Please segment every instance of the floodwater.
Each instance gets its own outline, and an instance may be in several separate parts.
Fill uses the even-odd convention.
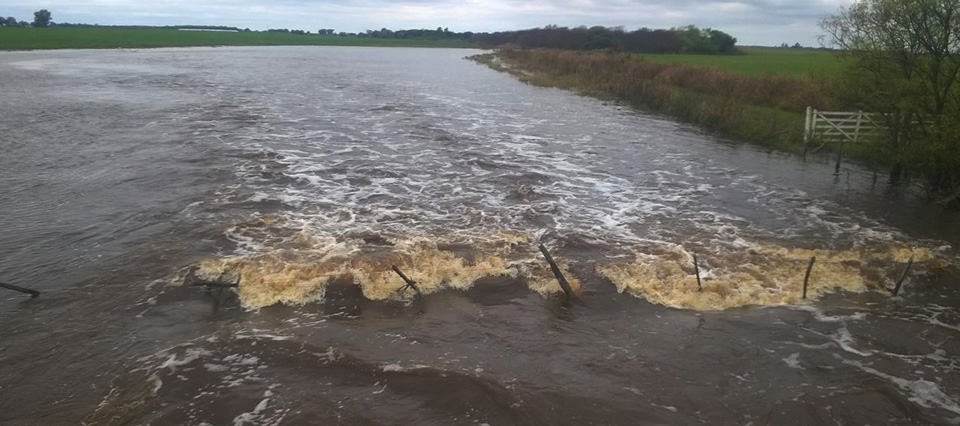
[[[0,53],[0,281],[43,291],[39,299],[6,290],[0,294],[0,423],[7,425],[655,425],[803,425],[960,424],[960,291],[956,244],[960,241],[960,216],[927,201],[914,188],[888,186],[883,177],[849,163],[834,177],[830,158],[803,159],[713,138],[681,124],[562,91],[529,86],[465,59],[468,50],[316,47],[269,47]],[[542,242],[555,256],[583,303],[566,301],[537,247]],[[420,297],[390,269],[394,265],[418,283]],[[240,284],[236,290],[192,286],[199,281]],[[801,298],[804,274],[814,255],[807,300]],[[913,257],[899,298],[889,294]],[[698,291],[693,256],[698,256],[702,290]]]

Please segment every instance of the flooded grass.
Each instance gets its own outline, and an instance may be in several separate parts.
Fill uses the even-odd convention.
[[[757,77],[770,74],[816,79],[831,76],[839,72],[842,67],[842,61],[830,50],[805,48],[800,49],[763,47],[740,47],[744,55],[707,55],[685,54],[647,54],[640,56],[647,60],[665,63],[691,65],[720,69]]]
[[[454,41],[385,39],[352,37],[324,36],[313,34],[300,35],[284,33],[249,32],[187,31],[164,29],[75,28],[0,28],[0,50],[67,49],[137,48],[209,46],[331,45],[342,46],[425,47],[441,47],[458,48],[475,47],[470,43]]]
[[[810,104],[819,109],[836,108],[835,101],[827,95],[828,88],[825,84],[798,77],[770,74],[757,77],[722,69],[682,64],[675,64],[639,59],[632,55],[600,52],[578,52],[555,50],[500,50],[496,57],[481,55],[473,58],[495,69],[509,72],[522,81],[535,85],[576,90],[591,96],[627,103],[636,108],[665,114],[702,127],[706,130],[739,140],[773,147],[795,153],[803,152],[803,112]]]

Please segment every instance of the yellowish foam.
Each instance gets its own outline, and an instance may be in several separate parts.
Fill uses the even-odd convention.
[[[804,277],[810,257],[817,257],[809,282],[808,299],[814,300],[825,294],[840,290],[858,293],[873,289],[881,289],[880,284],[866,278],[880,276],[883,272],[895,266],[890,264],[905,262],[912,257],[916,263],[934,259],[935,255],[930,250],[891,247],[876,251],[807,249],[765,246],[746,252],[712,254],[701,258],[702,292],[698,290],[691,254],[675,245],[665,249],[646,250],[651,253],[638,254],[633,262],[606,264],[598,267],[597,272],[612,281],[619,292],[626,292],[654,303],[672,307],[701,310],[721,310],[750,305],[781,305],[801,303]]]
[[[313,236],[308,229],[293,230],[276,217],[265,217],[236,225],[254,240],[267,242],[274,249],[264,254],[203,261],[196,272],[201,279],[234,281],[240,278],[239,295],[244,307],[254,309],[277,304],[300,304],[323,300],[327,284],[334,280],[359,286],[364,297],[371,300],[411,300],[416,293],[411,289],[400,291],[406,284],[391,268],[395,264],[426,294],[446,289],[467,290],[484,277],[509,277],[522,280],[532,290],[542,295],[562,292],[551,270],[541,256],[531,235],[523,232],[501,231],[438,243],[425,238],[403,238],[366,234],[340,239]],[[891,273],[911,259],[928,267],[940,267],[948,263],[928,249],[893,246],[839,250],[792,248],[775,245],[759,245],[744,251],[705,250],[700,259],[703,290],[698,292],[692,254],[679,245],[666,244],[635,249],[636,254],[631,261],[601,264],[595,271],[612,281],[618,290],[670,307],[703,310],[720,310],[749,305],[780,305],[801,303],[804,274],[811,256],[818,258],[811,273],[807,299],[813,300],[833,291],[862,292],[881,288],[883,279],[888,286]],[[580,282],[564,259],[558,258],[558,264],[574,290],[579,292]]]
[[[411,279],[417,282],[416,286],[424,294],[432,293],[444,288],[450,288],[463,290],[468,288],[475,282],[482,277],[512,275],[506,263],[502,258],[492,255],[479,255],[474,259],[469,260],[448,251],[439,250],[435,246],[420,244],[413,247],[408,251],[395,251],[382,258],[374,259],[366,257],[356,258],[351,262],[350,271],[354,278],[354,282],[360,286],[365,297],[372,300],[382,300],[395,297],[398,289],[404,286],[404,282],[390,267],[395,264]]]
[[[371,247],[361,239],[338,242],[332,239],[316,239],[300,231],[286,240],[287,248],[256,256],[244,256],[202,261],[196,273],[199,278],[212,281],[240,281],[239,292],[241,302],[247,309],[255,309],[279,303],[295,305],[322,300],[328,283],[336,279],[351,281],[360,287],[365,298],[372,300],[409,299],[415,294],[412,290],[399,291],[406,284],[391,268],[395,265],[414,281],[421,292],[427,294],[448,288],[466,290],[481,278],[503,276],[525,279],[531,289],[543,295],[562,291],[549,268],[529,244],[530,238],[527,234],[501,232],[480,243],[456,246],[462,249],[442,249],[436,244],[424,239],[389,240],[392,245]],[[561,259],[559,263],[574,291],[579,290],[580,283]]]
[[[542,261],[540,262],[532,262],[518,267],[521,273],[526,279],[527,286],[532,290],[544,296],[554,293],[559,293],[563,291],[548,264]],[[571,271],[567,262],[555,259],[562,273],[567,280],[572,290],[576,293],[580,292],[581,285],[579,279]]]
[[[241,257],[204,261],[199,264],[198,277],[209,280],[214,280],[223,276],[240,278],[239,295],[243,305],[248,308],[258,308],[278,303],[291,304],[300,304],[323,299],[326,282],[339,273],[335,266],[325,263],[286,262],[273,254],[249,258]]]

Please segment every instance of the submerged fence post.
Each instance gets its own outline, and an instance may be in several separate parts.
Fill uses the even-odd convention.
[[[397,290],[397,292],[403,291],[407,288],[411,288],[416,291],[418,295],[422,294],[418,287],[416,286],[416,282],[406,276],[396,265],[392,265],[393,271],[397,273],[400,277],[406,284],[404,286]]]
[[[211,282],[205,281],[197,281],[190,285],[197,287],[201,286],[211,288],[239,288],[239,281],[232,283]]]
[[[539,248],[551,268],[551,269],[559,283],[567,298],[579,300],[560,270],[560,269],[544,245],[540,243]]]
[[[242,271],[237,273],[236,281],[232,283],[223,281],[223,280],[228,271],[223,271],[217,279],[213,281],[197,278],[196,273],[199,269],[199,265],[193,265],[188,270],[183,279],[183,285],[193,287],[205,287],[209,290],[211,288],[238,288],[242,278]]]
[[[804,150],[803,157],[805,161],[806,159],[812,138],[813,110],[811,106],[808,106],[806,110],[806,118],[804,132]]]
[[[914,258],[911,256],[906,267],[904,271],[893,290],[893,297],[897,297],[902,285],[902,284],[906,277],[912,265]]]
[[[808,284],[812,268],[816,260],[816,256],[812,256],[810,260],[805,276],[804,280],[803,287],[802,299],[807,299],[807,294]]]
[[[841,134],[840,140],[840,144],[839,146],[835,169],[835,175],[840,175],[840,168],[842,160],[843,154],[843,150],[846,137]]]
[[[702,292],[702,288],[700,275],[697,256],[694,252],[693,256],[695,271],[698,287],[698,292]]]
[[[196,276],[197,267],[193,267],[188,272],[184,279],[184,284],[194,287],[218,288],[238,288],[242,278],[242,273],[238,272],[236,281],[232,283],[220,281],[219,280],[223,278],[226,272],[221,274],[217,281],[210,281],[198,278]]]
[[[0,287],[32,295],[31,298],[35,298],[40,296],[41,292],[34,290],[21,287],[9,284],[0,283]]]
[[[864,116],[863,110],[859,110],[857,114],[857,118],[856,125],[854,133],[854,137],[853,142],[855,143],[859,142],[859,139],[861,131],[862,120]]]

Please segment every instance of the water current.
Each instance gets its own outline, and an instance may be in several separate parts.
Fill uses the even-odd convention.
[[[960,239],[960,215],[928,201],[911,185],[890,186],[883,175],[849,163],[835,176],[830,157],[800,158],[706,135],[686,125],[572,93],[526,85],[464,58],[470,50],[324,47],[260,47],[0,53],[0,282],[38,289],[39,298],[3,290],[0,300],[0,424],[308,425],[581,425],[700,424],[763,425],[960,424],[960,277],[956,246]],[[550,249],[583,303],[567,302],[537,245]],[[240,284],[235,290],[192,286],[199,281]],[[393,265],[415,280],[422,295],[404,285]],[[805,270],[814,255],[807,300],[802,298]],[[900,296],[888,291],[905,275]]]

